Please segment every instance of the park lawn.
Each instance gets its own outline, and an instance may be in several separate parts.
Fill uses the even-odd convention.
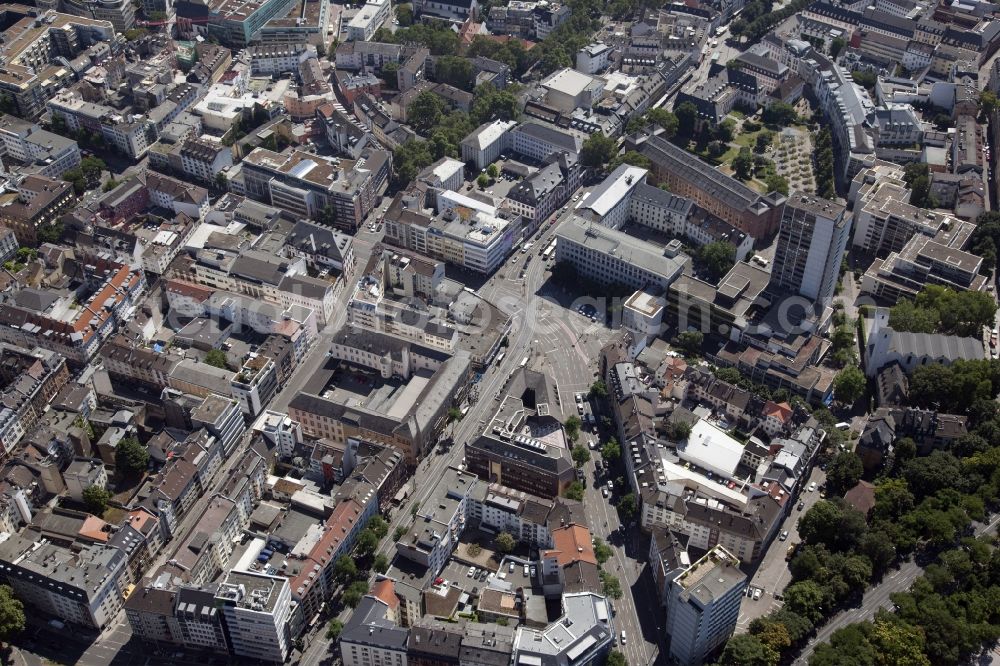
[[[757,136],[766,129],[763,128],[755,132],[741,134],[735,138],[735,142],[742,147],[747,147],[753,149],[756,143]]]
[[[707,149],[702,151],[698,151],[693,148],[689,147],[688,152],[692,153],[713,166],[729,165],[739,152],[739,146],[733,146],[731,143],[729,147],[720,157],[712,157],[708,154]]]

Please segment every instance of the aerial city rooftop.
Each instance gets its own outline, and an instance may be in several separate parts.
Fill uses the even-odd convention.
[[[1000,152],[1000,8],[980,0],[692,0],[682,3],[564,1],[214,0],[64,1],[0,5],[0,608],[13,662],[105,665],[226,663],[511,666],[862,664],[948,665],[986,660],[999,622],[988,612],[1000,490],[1000,351],[996,269],[1000,230],[993,154]]]

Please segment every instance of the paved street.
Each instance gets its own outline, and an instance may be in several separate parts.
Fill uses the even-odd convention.
[[[595,377],[594,368],[600,349],[614,332],[576,312],[575,307],[587,301],[572,298],[548,284],[548,272],[537,251],[551,241],[556,225],[545,224],[532,240],[533,249],[526,253],[516,251],[500,269],[480,287],[480,294],[514,317],[509,343],[503,364],[489,367],[478,385],[479,401],[472,405],[463,420],[453,426],[454,445],[444,453],[438,452],[421,463],[412,481],[415,485],[410,504],[400,508],[390,520],[389,536],[377,551],[390,556],[396,546],[391,537],[396,528],[411,521],[410,507],[426,502],[435,484],[422,481],[440,478],[445,467],[461,465],[465,443],[477,435],[496,407],[492,396],[503,387],[509,374],[528,355],[528,367],[546,373],[555,380],[562,405],[568,408],[563,417],[573,413],[574,393],[588,390]],[[620,579],[625,595],[615,603],[617,628],[627,631],[627,646],[619,647],[632,665],[652,664],[658,651],[657,643],[640,640],[641,636],[658,636],[654,614],[638,612],[637,608],[654,608],[656,603],[649,573],[634,562],[637,547],[632,542],[626,552],[625,544],[619,537],[608,537],[619,528],[617,512],[593,485],[594,462],[588,464],[588,488],[585,500],[585,510],[594,535],[605,539],[615,548],[615,555],[606,565]],[[304,666],[317,666],[330,661],[330,642],[326,640],[323,627],[310,639],[300,662]],[[523,278],[519,277],[520,268],[530,256]],[[339,618],[343,621],[351,616],[347,609]],[[560,302],[575,309],[564,311]],[[564,215],[570,215],[572,203]],[[647,624],[639,624],[641,616]]]
[[[781,594],[785,587],[790,581],[790,573],[788,569],[786,557],[789,547],[801,541],[797,528],[798,521],[820,498],[819,490],[808,492],[809,484],[814,482],[819,486],[825,483],[825,473],[816,465],[798,497],[803,503],[803,509],[798,511],[796,501],[757,568],[750,577],[749,584],[751,589],[760,588],[764,591],[758,600],[745,596],[742,601],[736,632],[744,633],[753,620],[781,607],[782,601],[775,598],[775,594]],[[786,541],[780,541],[778,537],[786,529],[790,533]]]

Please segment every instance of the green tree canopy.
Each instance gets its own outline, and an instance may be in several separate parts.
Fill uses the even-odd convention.
[[[204,362],[207,364],[218,368],[225,369],[227,365],[227,356],[225,352],[219,349],[211,349],[205,354]]]
[[[624,655],[620,652],[616,650],[611,650],[608,654],[605,662],[605,666],[628,666],[628,663]]]
[[[336,618],[330,620],[327,628],[326,637],[328,640],[337,641],[344,628],[343,622]]]
[[[355,546],[357,551],[362,557],[366,557],[374,553],[378,546],[379,540],[375,532],[368,528],[364,528],[358,535]]]
[[[566,420],[564,424],[567,436],[570,440],[574,442],[578,439],[582,422],[576,415],[571,415]]]
[[[7,585],[0,585],[0,641],[7,642],[14,636],[24,630],[26,622],[23,603],[15,596],[12,588]]]
[[[512,552],[516,546],[516,540],[510,532],[503,531],[496,535],[494,542],[498,551],[503,554],[508,554]]]
[[[829,464],[827,470],[827,490],[832,495],[842,495],[856,485],[862,476],[863,468],[860,457],[851,451],[844,451],[837,454]]]
[[[145,472],[147,468],[149,459],[149,451],[135,437],[126,437],[119,441],[115,448],[115,456],[116,468],[123,474],[129,474]]]
[[[620,599],[623,595],[621,584],[618,578],[604,570],[601,570],[599,574],[602,585],[602,591],[604,595],[613,599]]]
[[[610,464],[616,461],[621,456],[621,448],[619,443],[616,438],[612,437],[601,447],[601,455],[604,460]]]
[[[753,165],[753,157],[749,147],[741,147],[737,155],[733,158],[732,165],[734,173],[734,177],[739,180],[746,181],[752,177]]]
[[[634,493],[627,493],[620,498],[617,507],[619,513],[624,522],[625,521],[629,520],[635,515],[638,508],[638,503]]]
[[[957,292],[942,286],[928,284],[917,296],[915,301],[901,300],[891,309],[889,325],[895,330],[900,331],[954,334],[965,337],[976,336],[984,326],[991,326],[998,307],[990,294],[976,291],[965,291]]]
[[[719,662],[728,666],[777,666],[781,656],[778,651],[766,644],[757,636],[749,634],[736,634],[728,640]]]
[[[691,101],[685,101],[678,105],[674,110],[674,114],[677,120],[677,127],[676,134],[680,139],[688,140],[693,137],[697,123],[698,113],[697,107]]]
[[[797,113],[792,105],[782,102],[774,102],[763,110],[762,118],[765,123],[786,127],[796,122],[798,118]]]
[[[804,580],[789,585],[784,592],[785,607],[804,618],[814,625],[824,617],[827,600],[825,593],[818,583],[811,580]]]
[[[666,139],[671,139],[677,134],[679,121],[675,114],[661,107],[657,107],[647,112],[646,117],[649,121],[657,125],[664,130],[663,135]]]
[[[577,467],[582,467],[592,458],[589,449],[585,446],[581,445],[577,445],[572,448],[571,453],[573,459]]]
[[[343,555],[338,558],[334,564],[334,578],[342,583],[346,583],[355,579],[358,574],[358,569],[354,559],[347,555]]]
[[[457,55],[442,55],[435,61],[434,72],[435,77],[438,82],[450,85],[465,91],[472,91],[474,82],[473,64],[471,60]]]
[[[819,500],[799,519],[798,526],[799,533],[807,543],[823,545],[834,553],[854,549],[867,530],[864,516],[859,512],[844,504],[842,500]]]
[[[595,132],[584,141],[581,152],[581,161],[585,166],[596,167],[602,167],[611,161],[617,149],[617,145],[614,140],[606,136],[601,132]]]
[[[84,489],[82,495],[83,501],[89,512],[98,517],[102,516],[108,507],[108,502],[113,496],[111,492],[105,488],[94,485]]]
[[[582,501],[584,497],[584,485],[579,481],[572,481],[567,487],[563,494],[566,498],[578,501]]]
[[[673,343],[679,348],[689,354],[694,355],[699,353],[704,342],[704,334],[699,331],[683,331],[674,338]]]
[[[698,251],[698,257],[708,270],[712,278],[717,280],[726,274],[733,266],[735,262],[735,248],[731,243],[724,241],[712,241],[702,246]]]
[[[865,392],[867,381],[863,373],[857,366],[849,365],[841,370],[834,379],[833,386],[836,399],[845,404],[852,404],[858,400]]]
[[[614,551],[601,539],[596,537],[594,544],[595,557],[602,566],[606,561],[612,557]]]
[[[642,168],[647,170],[651,170],[653,165],[650,159],[641,153],[631,150],[613,158],[608,165],[608,171],[613,171],[623,164],[627,164],[631,166]]]
[[[368,591],[368,583],[365,581],[355,581],[349,585],[342,595],[341,599],[344,604],[351,608],[356,608],[364,596]]]
[[[430,91],[423,91],[410,104],[407,110],[407,121],[419,134],[427,136],[435,127],[439,125],[446,111],[446,104],[440,96]]]

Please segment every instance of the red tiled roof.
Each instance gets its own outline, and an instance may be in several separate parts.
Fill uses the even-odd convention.
[[[791,418],[793,413],[790,405],[786,402],[778,403],[768,400],[765,404],[763,412],[766,417],[773,417],[786,424]]]
[[[545,552],[544,556],[551,556],[556,558],[559,565],[564,567],[579,561],[587,562],[597,565],[596,555],[595,555],[589,529],[580,525],[572,524],[553,530],[551,534],[554,544],[554,548]]]
[[[399,602],[394,590],[394,585],[391,579],[384,579],[376,582],[372,587],[370,594],[387,604],[389,608],[394,609],[398,608]]]

